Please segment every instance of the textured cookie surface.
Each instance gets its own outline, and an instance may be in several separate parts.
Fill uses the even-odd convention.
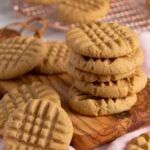
[[[18,31],[11,29],[5,28],[1,28],[0,31],[0,42],[1,42],[9,38],[16,37],[16,36],[20,36],[20,33]]]
[[[69,75],[73,77],[75,79],[88,82],[103,82],[116,81],[130,76],[136,71],[134,70],[133,70],[129,72],[123,74],[109,75],[100,75],[87,72],[81,70],[77,68],[69,62],[66,65],[66,69]]]
[[[68,57],[69,50],[67,46],[64,42],[48,42],[47,44],[48,48],[48,52],[47,55],[40,65],[36,68],[36,71],[40,73],[47,74],[54,74],[61,73],[65,72],[65,67],[66,61]]]
[[[115,23],[103,23],[99,22],[97,23],[93,23],[83,24],[79,26],[68,31],[66,38],[66,41],[69,47],[73,50],[85,56],[93,57],[98,58],[114,58],[124,56],[132,52],[139,47],[139,42],[136,34],[126,27]]]
[[[77,89],[73,87],[73,88],[70,89],[70,93],[69,95],[70,97],[69,104],[72,109],[80,114],[86,115],[89,116],[97,116],[113,114],[119,113],[130,110],[132,106],[136,103],[137,99],[136,93],[135,95],[132,95],[125,98],[111,99],[109,99],[97,98],[90,95],[85,94],[81,92]]]
[[[135,138],[128,143],[125,149],[126,150],[150,150],[150,133],[146,133],[141,135],[140,136]]]
[[[75,86],[80,90],[85,93],[90,94],[96,97],[100,97],[109,98],[120,98],[137,93],[143,89],[146,86],[147,80],[146,74],[140,69],[137,69],[134,74],[130,77],[116,81],[111,81],[103,83],[100,83],[96,82],[90,83],[83,81],[75,80]]]
[[[62,1],[64,0],[26,0],[31,3],[34,3],[37,4],[35,3],[40,4],[50,4],[57,3]]]
[[[69,145],[72,137],[73,131],[73,129],[72,124],[67,114],[62,108],[57,105],[56,105],[48,100],[35,100],[28,103],[21,108],[19,108],[10,116],[8,121],[5,126],[4,133],[4,138],[7,150],[16,150],[18,149],[23,150],[28,149],[28,150],[32,149],[37,150],[68,150]]]
[[[58,9],[58,14],[59,18],[66,22],[72,23],[76,23],[81,22],[79,23],[94,21],[100,18],[105,16],[108,13],[109,9],[109,1],[107,0],[64,0],[63,2],[59,4]]]
[[[47,48],[43,42],[39,39],[32,37],[13,37],[15,38],[10,38],[0,43],[0,73],[0,79],[9,79],[17,77],[22,75],[30,71],[38,65],[40,64],[40,63],[46,55],[47,51]]]
[[[71,51],[69,55],[70,55],[69,61],[77,68],[83,71],[84,71],[97,74],[106,75],[106,74],[109,75],[122,74],[133,71],[135,68],[141,66],[143,62],[144,58],[143,52],[141,50],[137,50],[135,53],[130,55],[113,59],[102,59],[86,57],[78,54],[75,52]]]
[[[60,98],[57,92],[49,86],[39,82],[34,82],[30,85],[22,85],[21,87],[14,89],[11,90],[11,91],[4,95],[0,102],[0,128],[3,129],[4,125],[6,122],[10,114],[17,108],[23,104],[32,100],[32,99],[36,99],[43,98],[48,99],[53,102],[59,105],[60,105]]]

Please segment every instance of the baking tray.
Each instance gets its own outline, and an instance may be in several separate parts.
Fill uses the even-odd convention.
[[[109,13],[105,18],[99,19],[99,21],[112,22],[117,22],[128,26],[132,28],[133,30],[140,31],[150,30],[150,12],[146,7],[146,1],[144,0],[110,0],[111,8]],[[60,20],[59,19],[57,16],[56,9],[56,5],[50,5],[32,4],[27,2],[27,0],[12,0],[13,8],[18,14],[20,13],[25,15],[28,16],[36,16],[41,17],[46,19],[50,28],[52,28],[62,30],[66,30],[75,25],[70,24],[66,24]]]

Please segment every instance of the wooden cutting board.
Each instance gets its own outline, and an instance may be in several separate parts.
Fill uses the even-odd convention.
[[[29,84],[32,82],[36,81],[40,81],[50,85],[56,89],[60,94],[62,98],[62,105],[64,108],[68,113],[73,123],[74,129],[74,133],[72,141],[72,145],[78,150],[87,150],[92,149],[98,146],[106,143],[111,141],[124,134],[142,126],[147,123],[150,123],[150,79],[146,87],[142,92],[138,94],[138,101],[135,107],[132,108],[130,112],[125,112],[120,114],[108,116],[96,117],[89,117],[83,116],[71,111],[67,103],[68,99],[68,90],[71,85],[72,81],[73,82],[71,78],[65,74],[61,75],[49,76],[36,75],[32,74],[29,74],[15,80],[5,81],[0,81],[0,95],[3,96],[3,94],[15,87],[17,87],[23,84],[24,83]]]

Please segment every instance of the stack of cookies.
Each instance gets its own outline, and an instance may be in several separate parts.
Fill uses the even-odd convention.
[[[66,41],[68,46],[71,50],[69,56],[70,56],[67,65],[67,70],[70,75],[74,78],[74,86],[70,90],[70,99],[69,103],[72,109],[81,114],[92,116],[108,115],[111,114],[120,113],[131,109],[132,106],[134,106],[137,100],[137,96],[136,93],[140,91],[145,87],[147,80],[145,73],[142,70],[140,66],[142,65],[144,58],[143,54],[140,48],[138,39],[135,33],[128,28],[124,26],[114,23],[103,23],[99,22],[95,23],[82,24],[79,26],[70,30],[67,34]]]

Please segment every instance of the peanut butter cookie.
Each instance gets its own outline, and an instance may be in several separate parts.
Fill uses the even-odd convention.
[[[140,136],[135,138],[128,143],[125,149],[126,150],[150,150],[150,133],[145,133],[141,135]]]
[[[134,94],[142,90],[146,85],[147,81],[147,77],[145,73],[140,69],[137,69],[134,74],[131,76],[127,78],[116,81],[111,81],[103,83],[94,82],[92,83],[87,82],[83,81],[75,80],[75,86],[80,90],[85,93],[90,94],[96,97],[113,98],[119,98],[126,97],[126,96]]]
[[[75,79],[88,82],[103,82],[116,81],[122,79],[123,79],[132,75],[135,71],[136,70],[133,70],[129,72],[123,74],[109,75],[103,75],[95,74],[83,71],[77,68],[69,62],[66,65],[66,69],[69,75],[73,77]]]
[[[56,91],[49,86],[39,82],[34,82],[33,84],[29,85],[22,85],[21,87],[13,89],[11,91],[4,95],[0,102],[0,129],[2,130],[9,116],[12,112],[23,104],[28,102],[34,99],[36,99],[43,98],[48,99],[53,102],[57,104],[58,105],[60,105],[60,97]]]
[[[36,69],[36,72],[44,74],[55,74],[67,72],[65,70],[65,65],[68,57],[69,51],[68,47],[67,46],[64,42],[48,42],[47,44],[48,48],[48,52],[45,58],[41,63]]]
[[[70,89],[70,97],[69,104],[72,109],[80,114],[90,116],[96,116],[107,115],[119,113],[130,110],[132,106],[136,103],[137,99],[137,98],[136,94],[128,96],[128,97],[123,98],[111,99],[97,98],[90,95],[85,94],[81,92],[77,89],[73,87],[73,88]]]
[[[18,37],[10,38],[0,43],[0,79],[10,79],[18,77],[30,71],[39,65],[41,62],[45,57],[48,49],[47,48],[45,44],[42,40],[32,37],[24,37],[20,36]]]
[[[88,22],[94,21],[105,16],[108,13],[109,9],[109,0],[64,0],[64,1],[58,4],[58,10],[57,8],[58,16],[59,18],[65,22],[71,23]]]
[[[49,100],[41,99],[39,100],[34,100],[30,102],[25,104],[21,107],[16,109],[10,116],[5,126],[4,131],[4,139],[6,146],[7,150],[18,150],[16,149],[25,150],[32,150],[30,149],[39,150],[68,150],[72,137],[73,133],[73,129],[72,124],[66,112],[60,107],[54,103],[50,102]]]
[[[113,59],[102,59],[92,58],[84,56],[81,55],[77,53],[72,51],[70,52],[70,56],[69,61],[77,68],[83,71],[84,71],[97,74],[104,75],[111,75],[122,74],[130,72],[134,70],[138,67],[141,66],[144,60],[144,56],[142,51],[138,49],[134,54],[131,54],[126,56]]]
[[[131,30],[127,27],[120,25],[116,23],[112,23],[92,22],[93,23],[82,24],[68,31],[66,38],[67,45],[74,51],[82,55],[97,58],[115,58],[124,56],[135,52],[136,49],[139,48],[139,41],[136,34]]]

